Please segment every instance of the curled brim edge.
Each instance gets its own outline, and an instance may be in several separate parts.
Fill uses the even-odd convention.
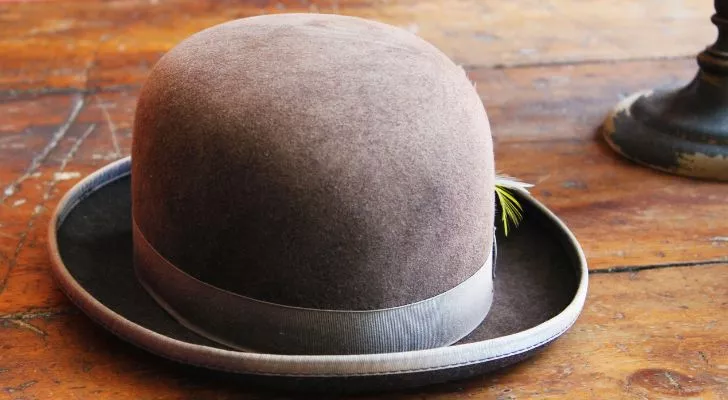
[[[131,158],[127,157],[110,164],[89,175],[74,186],[60,201],[49,223],[48,240],[53,272],[65,294],[91,318],[119,337],[157,355],[186,364],[232,373],[290,377],[338,377],[394,375],[433,371],[483,364],[519,355],[541,347],[558,338],[574,324],[582,309],[586,298],[588,283],[588,271],[585,256],[576,239],[563,222],[542,204],[530,196],[522,194],[522,198],[539,210],[563,233],[576,257],[574,265],[579,276],[578,287],[572,300],[559,314],[534,327],[512,334],[482,341],[414,351],[357,355],[292,355],[255,353],[221,349],[182,341],[165,336],[126,319],[99,301],[77,282],[65,266],[60,254],[56,231],[73,208],[98,189],[131,173]]]

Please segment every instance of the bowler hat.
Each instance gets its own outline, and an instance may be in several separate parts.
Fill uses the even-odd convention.
[[[485,110],[464,70],[431,45],[411,33],[380,23],[351,17],[310,14],[289,14],[248,18],[221,24],[191,36],[165,55],[153,69],[140,94],[135,116],[131,157],[110,164],[81,181],[62,198],[48,230],[53,269],[63,290],[85,313],[118,336],[157,355],[205,369],[256,377],[281,386],[360,389],[407,387],[463,378],[501,368],[534,354],[563,334],[577,319],[586,297],[587,273],[584,256],[574,236],[556,216],[524,190],[511,189],[510,196],[522,206],[523,221],[506,235],[500,223],[503,210],[497,205],[493,143]]]

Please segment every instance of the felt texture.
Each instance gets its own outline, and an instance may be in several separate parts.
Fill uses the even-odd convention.
[[[431,45],[402,29],[351,17],[310,14],[253,17],[220,25],[193,35],[164,56],[154,68],[140,95],[133,133],[133,213],[139,227],[158,252],[192,276],[223,289],[265,301],[311,308],[361,310],[401,306],[437,295],[463,282],[482,266],[491,249],[494,215],[494,172],[491,134],[483,105],[463,70]]]
[[[58,231],[58,241],[62,260],[71,274],[88,292],[108,307],[131,321],[165,335],[185,341],[216,347],[224,347],[192,333],[180,325],[155,302],[137,281],[132,264],[132,245],[130,199],[130,180],[128,177],[109,184],[80,203],[68,216]],[[519,332],[540,324],[561,312],[574,297],[580,276],[575,269],[578,261],[572,258],[574,252],[563,244],[567,239],[539,210],[526,205],[524,221],[506,238],[498,237],[498,257],[496,261],[494,302],[491,311],[481,325],[459,343],[475,342]]]

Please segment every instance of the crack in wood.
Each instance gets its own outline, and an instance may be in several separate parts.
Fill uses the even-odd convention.
[[[11,272],[16,265],[18,257],[23,248],[26,241],[27,237],[32,229],[35,220],[40,213],[37,206],[36,207],[33,213],[26,226],[22,233],[19,235],[19,239],[14,251],[13,255],[7,263],[5,274],[0,281],[0,294],[4,291]]]
[[[708,260],[689,262],[682,262],[659,264],[638,265],[632,266],[618,266],[602,269],[590,270],[589,274],[605,274],[614,273],[637,272],[648,270],[673,268],[688,267],[697,267],[710,266],[724,264],[728,264],[728,260],[724,259],[717,259],[715,260]]]
[[[96,128],[96,124],[91,124],[84,132],[74,143],[62,161],[56,173],[59,173],[64,171],[68,163],[73,159],[83,143],[90,135]],[[52,184],[55,185],[55,180]]]
[[[64,171],[70,161],[74,158],[80,147],[90,134],[95,130],[96,124],[91,124],[83,134],[78,138],[76,140],[66,155],[61,161],[59,168],[52,175],[57,176]],[[46,202],[52,198],[52,194],[59,179],[55,178],[48,186],[42,197],[41,202],[35,207],[34,212],[29,223],[35,220],[38,216],[42,214],[45,209]]]
[[[21,392],[30,387],[38,383],[39,382],[35,380],[31,380],[16,386],[9,386],[4,388],[4,391],[9,394],[15,393],[17,392]]]
[[[673,377],[669,371],[666,371],[663,373],[667,380],[669,385],[677,389],[679,391],[677,392],[682,392],[682,387],[678,381]]]
[[[516,69],[539,68],[545,67],[560,66],[598,65],[607,64],[614,64],[657,61],[684,60],[690,60],[695,58],[694,54],[678,54],[680,55],[660,56],[655,56],[643,57],[639,56],[614,59],[598,59],[586,58],[575,60],[568,59],[543,61],[539,62],[505,62],[493,64],[461,64],[467,70],[479,69],[484,70]]]
[[[4,321],[14,325],[20,329],[24,329],[29,331],[43,338],[48,336],[47,332],[30,323],[17,319],[12,319]]]
[[[21,320],[25,321],[39,318],[43,318],[43,319],[61,315],[73,314],[75,309],[46,309],[44,310],[31,310],[27,311],[8,314],[0,314],[0,321],[7,320]]]
[[[88,91],[90,87],[90,76],[91,70],[97,66],[98,62],[98,55],[101,48],[104,44],[113,38],[112,36],[108,35],[103,35],[97,42],[97,44],[91,55],[91,59],[84,69],[81,76],[83,80],[84,90]]]
[[[54,180],[49,183],[42,197],[40,202],[36,205],[32,214],[29,219],[25,229],[21,234],[12,257],[8,262],[5,274],[0,280],[0,293],[2,293],[6,286],[11,272],[17,263],[17,260],[27,240],[29,234],[33,227],[36,220],[45,211],[45,204],[51,197],[52,192],[58,182]],[[87,129],[75,142],[61,162],[59,167],[55,173],[63,172],[68,164],[73,158],[79,149],[81,145],[91,133],[95,130],[96,124],[92,124]],[[73,116],[74,121],[79,112],[75,112]],[[83,104],[83,100],[77,103]],[[65,125],[71,126],[68,122]],[[74,107],[75,111],[78,107]],[[68,127],[64,129],[67,131]]]
[[[16,193],[21,183],[30,177],[45,161],[53,150],[57,147],[61,140],[67,133],[79,114],[85,103],[85,98],[79,95],[73,103],[70,114],[63,124],[56,130],[47,144],[38,155],[33,158],[23,174],[7,185],[0,196],[0,204],[4,203],[6,199]]]
[[[83,90],[87,91],[89,88],[90,78],[89,78],[91,70],[97,65],[99,48],[101,47],[102,43],[99,43],[92,53],[91,58],[81,73],[81,77],[83,82]]]
[[[104,117],[110,130],[111,138],[111,142],[113,146],[116,157],[121,157],[121,152],[119,144],[117,137],[117,133],[115,125],[111,119],[110,115],[106,106],[99,98],[98,96],[94,96],[97,104],[101,110]]]
[[[34,97],[46,95],[50,96],[55,95],[82,95],[86,96],[101,93],[113,93],[120,92],[135,91],[141,88],[142,84],[120,84],[116,85],[110,85],[103,87],[88,88],[66,87],[55,88],[51,87],[45,87],[23,90],[0,90],[0,103],[11,102],[23,99],[27,97]]]
[[[29,321],[36,319],[47,319],[51,317],[63,315],[70,315],[75,313],[74,310],[35,310],[23,312],[0,315],[0,327],[13,328],[27,330],[31,332],[45,340],[49,334],[46,331],[31,323]],[[5,371],[0,370],[0,373]]]

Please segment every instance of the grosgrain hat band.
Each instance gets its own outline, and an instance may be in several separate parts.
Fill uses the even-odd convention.
[[[236,349],[263,351],[287,354],[356,354],[385,353],[426,349],[450,345],[465,337],[481,324],[491,307],[493,298],[492,257],[488,257],[484,265],[473,275],[457,286],[439,295],[407,305],[384,309],[359,311],[311,309],[271,303],[236,294],[203,282],[185,273],[156,251],[135,223],[133,223],[134,263],[138,279],[154,299],[175,318],[189,329],[209,339]]]

